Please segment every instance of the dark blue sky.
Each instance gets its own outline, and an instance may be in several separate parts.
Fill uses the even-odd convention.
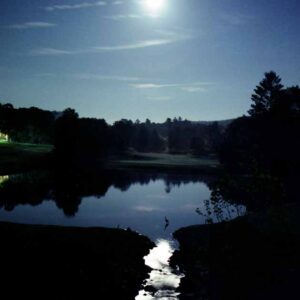
[[[253,88],[262,79],[264,71],[274,70],[281,76],[285,85],[300,84],[300,44],[299,39],[300,17],[300,0],[164,0],[164,7],[156,11],[147,8],[147,2],[154,0],[0,0],[0,102],[12,102],[16,106],[37,106],[45,109],[56,110],[73,107],[83,116],[105,118],[109,123],[121,118],[142,119],[149,118],[154,121],[163,121],[168,117],[179,116],[193,120],[212,120],[232,118],[246,113],[250,105],[250,98]]]

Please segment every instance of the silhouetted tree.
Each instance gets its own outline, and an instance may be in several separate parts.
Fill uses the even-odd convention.
[[[109,139],[108,134],[108,126],[105,121],[106,120],[101,119],[87,118],[82,118],[77,121],[78,125],[77,126],[77,149],[78,155],[85,158],[85,159],[97,157],[102,157],[108,154],[109,142],[108,144]]]
[[[54,141],[55,151],[56,154],[65,158],[74,159],[76,154],[77,148],[78,138],[77,140],[78,134],[78,114],[73,109],[67,108],[63,113],[61,117],[56,120],[55,127],[55,137]]]
[[[120,153],[122,153],[128,150],[133,144],[133,140],[135,132],[136,131],[133,122],[130,120],[122,119],[122,120],[115,122],[112,128],[112,135],[110,138],[112,139],[112,143],[113,151]]]
[[[293,86],[285,89],[280,92],[274,103],[271,111],[276,118],[286,118],[286,117],[290,118],[294,118],[299,116],[300,112],[300,90],[299,86]]]
[[[264,79],[257,85],[251,98],[254,103],[251,105],[251,109],[248,111],[251,116],[258,115],[268,112],[271,108],[276,98],[279,94],[283,87],[281,83],[281,78],[273,71],[265,73]]]
[[[218,123],[219,122],[213,122],[212,124],[208,126],[209,145],[209,152],[213,152],[215,153],[219,151],[219,148],[222,141],[222,135],[220,127]]]
[[[152,126],[151,125],[151,121],[147,118],[145,122],[145,125],[148,127]]]
[[[137,136],[136,143],[136,150],[140,151],[141,152],[146,152],[148,151],[149,141],[149,132],[145,124],[142,124],[139,129]]]
[[[217,124],[210,126],[199,123],[195,123],[185,120],[180,117],[172,119],[168,118],[164,123],[155,123],[148,119],[142,124],[138,119],[134,122],[125,119],[115,122],[113,126],[107,125],[104,119],[79,118],[77,114],[73,109],[69,108],[62,112],[54,112],[42,110],[34,107],[16,109],[10,104],[0,104],[0,132],[9,135],[11,141],[20,142],[54,144],[56,154],[70,159],[81,158],[85,155],[96,156],[102,156],[109,153],[114,154],[123,154],[133,149],[144,152],[148,151],[163,152],[168,148],[171,152],[186,153],[196,150],[191,148],[193,136],[201,139],[206,152],[215,151],[215,145],[219,143],[219,135],[217,131]]]
[[[194,136],[191,140],[191,149],[193,154],[197,155],[201,155],[205,154],[205,146],[203,141],[200,137]]]
[[[156,129],[153,129],[151,133],[149,139],[149,151],[154,152],[163,152],[165,147],[165,143],[164,141],[159,135]]]
[[[299,87],[292,87],[284,89],[280,79],[275,72],[270,72],[265,75],[266,77],[255,90],[255,94],[251,97],[254,102],[250,111],[250,117],[243,117],[238,119],[231,123],[226,132],[224,142],[221,148],[220,157],[221,161],[230,168],[246,173],[251,174],[267,173],[279,175],[287,174],[291,172],[298,172],[300,165],[300,159],[299,155],[300,149],[300,91]]]
[[[16,142],[39,143],[53,143],[53,126],[55,118],[52,112],[39,109],[35,107],[27,108],[20,108],[16,109],[10,104],[0,105],[0,130],[5,133],[9,135],[10,140]]]

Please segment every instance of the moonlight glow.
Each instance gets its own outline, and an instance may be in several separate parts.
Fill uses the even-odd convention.
[[[160,13],[164,8],[166,4],[166,0],[144,0],[143,3],[143,4],[145,8],[149,14],[156,15]]]

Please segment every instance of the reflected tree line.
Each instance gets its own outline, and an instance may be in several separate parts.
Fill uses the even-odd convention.
[[[196,173],[183,173],[179,174],[174,172],[163,173],[157,172],[102,170],[101,169],[84,171],[84,170],[65,169],[54,171],[40,171],[23,174],[9,176],[0,186],[0,208],[11,212],[17,206],[23,204],[28,204],[35,206],[40,204],[44,201],[54,201],[58,208],[62,209],[66,216],[74,216],[78,211],[83,198],[85,197],[92,196],[99,198],[103,197],[111,187],[124,191],[128,190],[132,184],[138,183],[142,185],[146,185],[153,181],[160,180],[164,180],[166,187],[166,192],[171,192],[172,187],[178,186],[192,182],[205,182],[209,185],[212,180],[211,177],[200,175]]]

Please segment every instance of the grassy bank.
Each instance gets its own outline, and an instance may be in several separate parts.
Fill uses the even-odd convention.
[[[24,171],[40,167],[46,165],[48,162],[50,154],[53,148],[53,145],[42,145],[23,143],[0,143],[0,174],[6,174],[15,172]]]
[[[180,250],[173,256],[173,263],[178,265],[185,271],[186,277],[182,280],[180,288],[181,295],[179,300],[194,299],[230,300],[241,299],[245,300],[288,299],[292,299],[298,291],[298,279],[300,275],[300,223],[299,219],[300,205],[294,205],[288,207],[273,209],[267,212],[248,216],[226,223],[189,227],[178,230],[174,235],[180,244]]]
[[[132,154],[116,158],[110,158],[105,160],[103,165],[103,158],[98,162],[84,158],[83,161],[86,167],[92,164],[93,168],[98,165],[102,167],[105,165],[107,168],[114,169],[144,169],[167,170],[194,170],[214,173],[218,171],[219,163],[217,159],[212,156],[198,157],[186,154],[185,155],[160,153],[132,153]],[[42,145],[19,143],[0,143],[0,175],[3,175],[31,170],[51,165],[50,160],[53,147],[52,145]],[[78,164],[82,164],[81,159]]]
[[[115,159],[110,162],[110,167],[123,168],[130,168],[153,169],[185,169],[209,171],[215,172],[218,169],[219,163],[217,159],[213,157],[197,157],[190,155],[186,154],[184,155],[160,153],[136,153],[127,156],[126,158]]]
[[[2,258],[1,269],[2,275],[2,293],[12,299],[20,295],[24,298],[33,299],[123,299],[132,300],[138,293],[139,288],[143,280],[147,275],[148,269],[144,264],[143,256],[147,255],[154,245],[149,239],[133,232],[119,229],[97,228],[83,228],[16,224],[0,222],[1,247],[0,252]]]

